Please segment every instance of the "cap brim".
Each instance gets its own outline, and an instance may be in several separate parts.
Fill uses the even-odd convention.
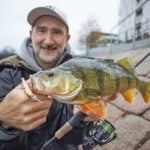
[[[67,26],[66,22],[60,17],[62,16],[60,16],[55,12],[54,11],[49,9],[50,8],[43,7],[39,7],[34,9],[28,14],[27,20],[29,23],[29,24],[33,26],[33,25],[38,18],[42,16],[49,15],[47,16],[52,16],[60,20]]]

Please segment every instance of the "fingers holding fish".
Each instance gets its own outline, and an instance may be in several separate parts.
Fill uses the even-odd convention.
[[[31,80],[32,79],[29,79],[25,81],[25,79],[24,78],[20,79],[22,80],[22,86],[24,90],[24,91],[32,100],[33,101],[39,101],[39,102],[43,100],[48,100],[46,99],[52,100],[52,97],[44,94],[45,95],[41,94],[40,94],[32,92],[33,90],[33,86]]]
[[[106,96],[103,97],[99,100],[103,100],[104,102],[108,102],[116,99],[119,95],[119,93],[115,92],[117,93],[112,94],[114,95]]]
[[[2,124],[1,125],[6,128],[17,128],[26,131],[30,130],[38,126],[44,122],[48,112],[51,106],[52,102],[53,101],[48,99],[48,98],[40,102],[33,102],[31,98],[27,95],[26,94],[23,89],[21,84],[19,85],[11,91],[10,92],[4,99],[1,103],[2,106],[4,106],[0,108],[4,110],[1,110],[1,120]],[[29,120],[34,120],[33,122]],[[16,97],[17,94],[17,99]]]

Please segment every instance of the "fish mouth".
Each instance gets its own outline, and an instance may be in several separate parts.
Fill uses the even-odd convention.
[[[82,88],[82,84],[81,81],[78,87],[78,89],[77,87],[74,91],[67,94],[53,94],[52,97],[60,102],[65,103],[69,103],[69,101],[70,101],[78,95]]]

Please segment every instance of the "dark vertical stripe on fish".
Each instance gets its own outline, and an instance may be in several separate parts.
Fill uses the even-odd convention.
[[[116,68],[117,68],[117,65],[115,65],[111,64],[113,65],[112,68],[112,72],[115,79],[116,85],[116,91],[119,91],[120,85],[120,80],[119,75]]]
[[[128,89],[131,85],[131,81],[132,83],[131,78],[128,72],[126,71],[125,70],[126,77],[128,81]]]
[[[104,74],[103,70],[99,69],[101,70],[95,69],[95,73],[97,77],[97,80],[99,84],[98,83],[100,91],[103,91],[104,87]]]
[[[84,81],[86,76],[84,72],[83,68],[77,67],[73,68],[72,69],[73,74],[75,74],[75,76],[80,78],[80,79]]]
[[[139,79],[137,78],[135,78],[136,82],[135,80],[136,84],[136,86],[139,87]]]

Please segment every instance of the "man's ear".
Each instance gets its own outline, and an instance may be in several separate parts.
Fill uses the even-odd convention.
[[[67,43],[70,39],[71,35],[69,33],[67,36]]]
[[[30,39],[32,36],[32,30],[30,30],[29,33]]]

